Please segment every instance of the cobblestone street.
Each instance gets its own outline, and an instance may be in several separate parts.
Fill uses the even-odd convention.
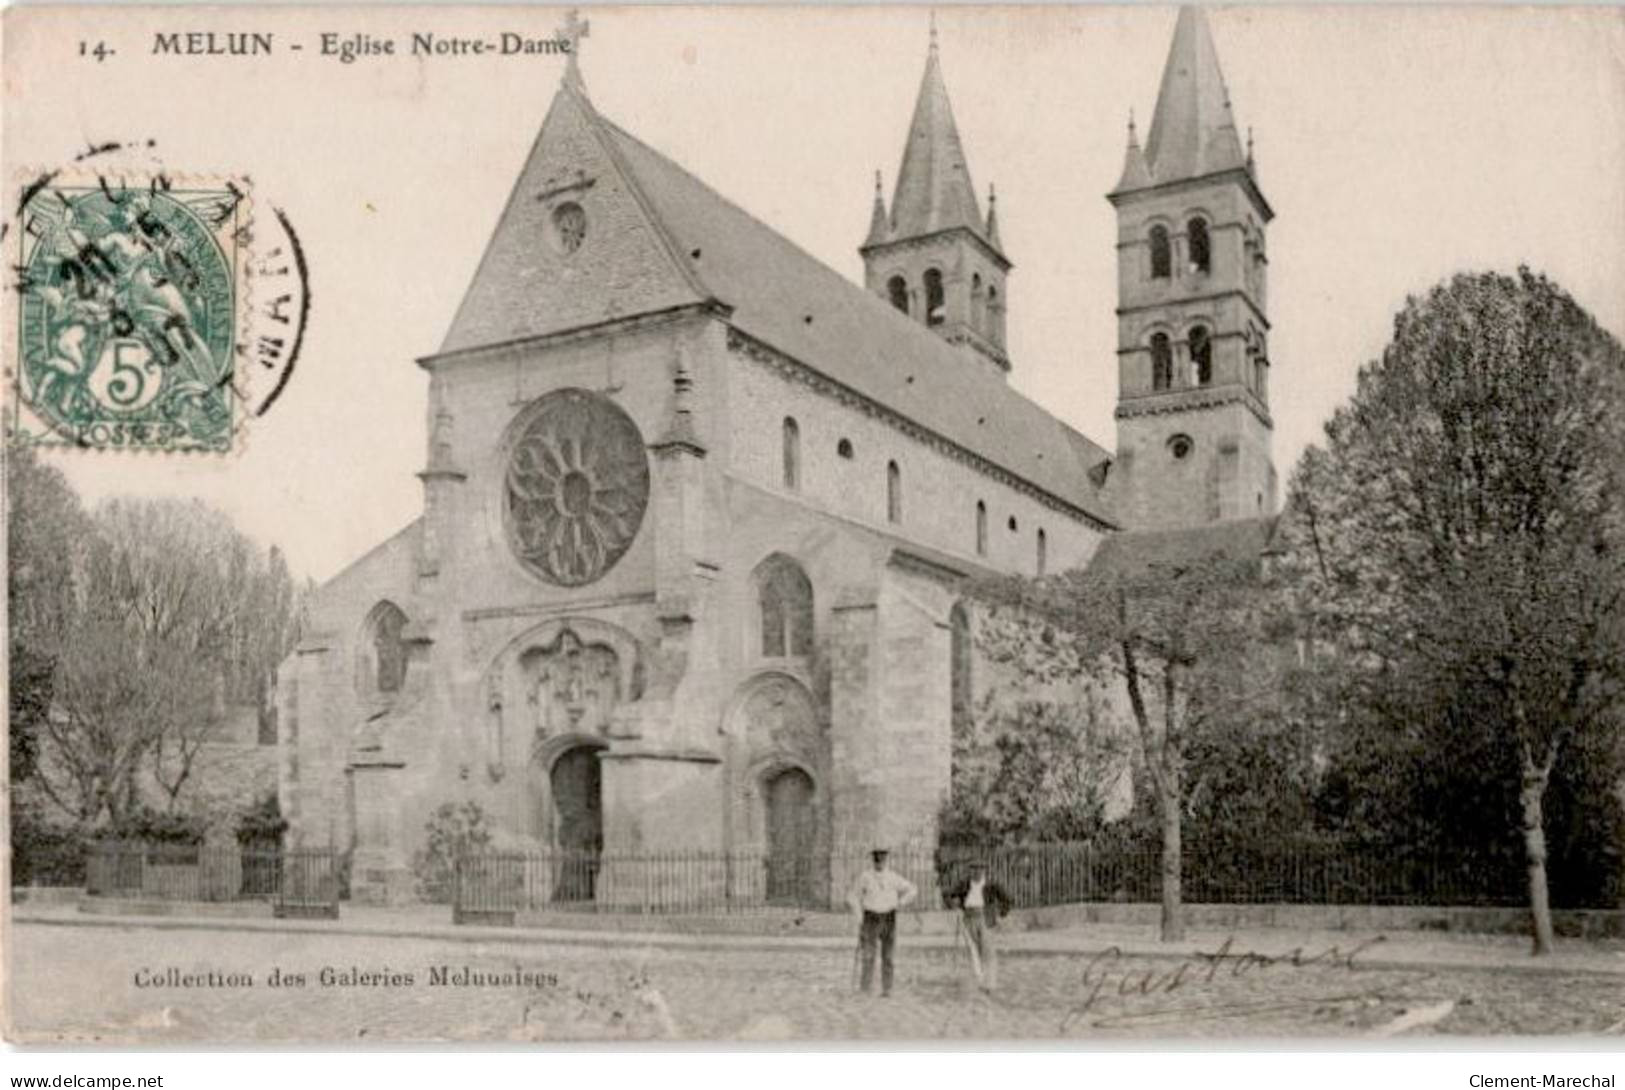
[[[328,1041],[473,1040],[503,1041],[708,1039],[712,1040],[1181,1037],[1353,1037],[1401,1031],[1413,1034],[1616,1034],[1625,1020],[1625,993],[1619,976],[1555,971],[1352,968],[1329,960],[1306,966],[1082,955],[1004,958],[999,992],[986,996],[967,983],[968,970],[947,951],[899,948],[897,992],[888,999],[853,994],[852,957],[834,950],[678,950],[556,944],[540,938],[478,943],[423,938],[165,930],[140,926],[72,927],[20,923],[11,934],[13,1036],[40,1042]],[[441,966],[456,973],[530,974],[524,984],[434,983]],[[165,984],[179,974],[239,978],[226,986]],[[304,986],[271,987],[271,970],[303,977]],[[323,970],[347,983],[322,985]]]

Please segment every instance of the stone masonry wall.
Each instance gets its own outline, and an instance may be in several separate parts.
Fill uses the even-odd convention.
[[[1103,532],[901,432],[883,419],[845,405],[768,365],[736,354],[729,369],[730,469],[760,486],[789,493],[810,507],[879,527],[930,547],[1002,570],[1031,575],[1037,571],[1037,531],[1045,530],[1047,571],[1054,572],[1086,564]],[[786,416],[796,420],[800,433],[800,483],[794,490],[784,488],[782,426]],[[894,525],[887,520],[887,462],[898,462],[902,484],[902,521]],[[988,505],[987,554],[976,556],[976,501]],[[851,441],[852,459],[836,454],[841,439]]]

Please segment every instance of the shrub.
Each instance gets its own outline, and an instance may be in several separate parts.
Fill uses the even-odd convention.
[[[277,793],[273,790],[267,793],[252,807],[238,815],[236,837],[244,847],[259,847],[274,848],[280,845],[282,836],[289,824],[280,812],[280,805]]]
[[[152,844],[162,844],[196,846],[204,843],[206,828],[203,819],[193,814],[171,811],[158,811],[144,804],[129,814],[121,824],[111,830],[111,835],[119,840],[142,841]]]
[[[78,830],[52,825],[42,820],[27,808],[14,806],[12,816],[12,854],[11,883],[15,886],[81,886],[85,883],[88,852],[88,838]]]
[[[426,824],[426,847],[414,857],[414,870],[419,898],[434,903],[449,903],[452,898],[456,862],[459,856],[487,849],[492,841],[492,828],[487,815],[476,802],[442,803]]]

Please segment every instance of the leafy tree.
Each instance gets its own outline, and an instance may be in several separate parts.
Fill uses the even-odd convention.
[[[60,470],[40,461],[33,448],[19,444],[7,450],[5,458],[5,488],[8,547],[8,615],[10,779],[14,784],[31,776],[35,768],[40,732],[52,702],[52,680],[74,606],[75,572],[78,558],[91,534],[90,522]]]
[[[1087,692],[1081,700],[1022,699],[1008,706],[987,698],[975,716],[954,734],[950,794],[937,823],[939,840],[947,844],[1012,844],[1089,839],[1102,830],[1107,797],[1122,768],[1122,746],[1106,719],[1105,709]]]
[[[1511,786],[1524,855],[1535,954],[1552,950],[1544,805],[1556,768],[1583,748],[1612,748],[1605,734],[1617,731],[1625,642],[1625,513],[1621,509],[1625,358],[1619,345],[1555,284],[1524,269],[1515,276],[1465,274],[1406,304],[1384,356],[1362,368],[1355,397],[1327,425],[1325,447],[1309,450],[1294,475],[1285,564],[1323,660],[1338,664],[1329,672],[1368,706],[1388,706],[1392,723],[1411,723],[1391,745],[1444,750],[1483,785]],[[1500,820],[1494,789],[1485,791],[1477,826]]]
[[[39,784],[60,809],[82,826],[105,821],[122,828],[141,800],[140,779],[149,775],[172,812],[180,806],[208,743],[216,734],[229,702],[267,699],[273,669],[294,638],[295,604],[291,581],[279,554],[262,555],[221,514],[198,501],[112,500],[98,508],[75,568],[72,607],[54,669],[51,713],[46,718]]]
[[[1101,670],[1125,698],[1142,770],[1151,788],[1161,846],[1161,937],[1165,942],[1184,939],[1182,887],[1183,815],[1190,788],[1189,759],[1193,748],[1216,744],[1221,737],[1254,730],[1259,719],[1277,714],[1279,658],[1264,639],[1267,600],[1261,592],[1261,546],[1269,524],[1261,521],[1234,536],[1210,537],[1201,532],[1161,534],[1151,548],[1145,538],[1116,544],[1124,561],[1037,580],[1012,577],[981,582],[972,590],[985,601],[1002,606],[1029,622],[1016,627],[1003,656],[1023,659],[1040,677]]]
[[[78,825],[88,828],[105,820],[117,831],[126,827],[141,803],[138,781],[160,735],[179,722],[200,719],[208,714],[208,685],[186,653],[161,640],[142,642],[123,624],[99,612],[76,618],[55,674],[55,708],[45,719],[42,754],[36,779],[47,796]]]

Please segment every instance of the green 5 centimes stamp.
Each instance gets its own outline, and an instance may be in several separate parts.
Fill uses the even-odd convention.
[[[245,181],[195,187],[157,176],[143,183],[103,177],[84,185],[67,184],[58,176],[43,176],[25,189],[19,208],[18,350],[11,428],[14,441],[97,448],[219,452],[230,450],[243,415],[234,372],[241,330],[240,251],[248,239]]]

